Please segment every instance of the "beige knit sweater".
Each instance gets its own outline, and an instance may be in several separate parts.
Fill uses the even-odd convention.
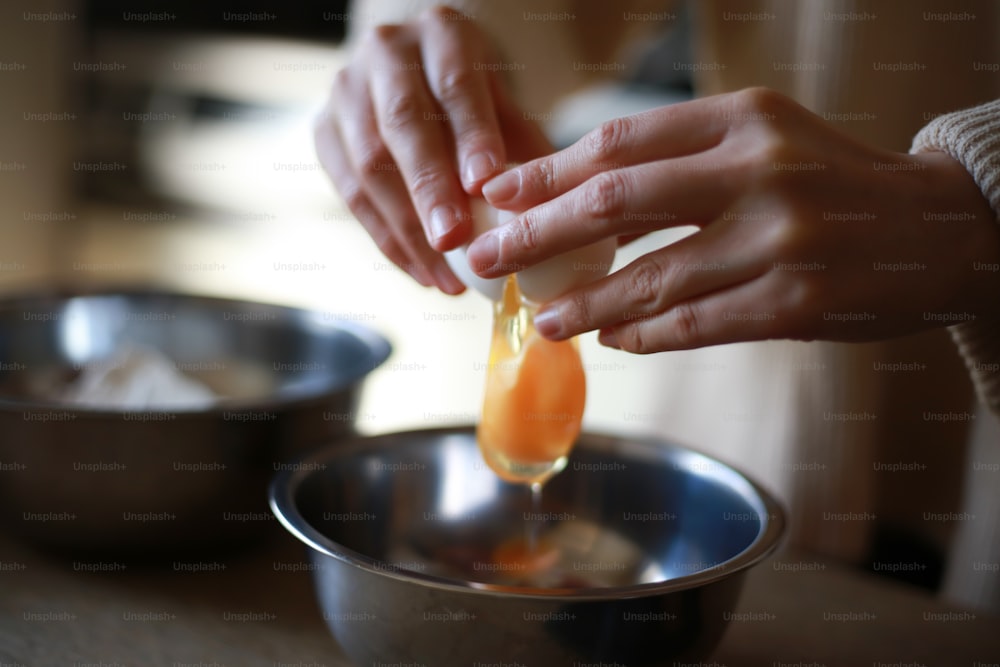
[[[969,374],[945,332],[940,331],[873,344],[773,341],[703,349],[615,361],[622,366],[615,392],[631,401],[633,414],[646,416],[638,427],[697,447],[745,469],[776,491],[790,510],[790,542],[847,559],[864,560],[880,526],[915,534],[944,549],[953,541],[954,523],[926,521],[927,512],[960,511],[973,397]],[[935,0],[700,0],[692,3],[695,52],[691,62],[674,65],[695,72],[698,94],[711,94],[759,84],[784,92],[862,141],[899,151],[941,149],[963,162],[999,214],[997,118],[1000,85],[1000,3]],[[473,16],[490,35],[505,59],[519,64],[509,79],[523,107],[541,113],[604,69],[628,75],[630,55],[646,34],[673,26],[676,3],[663,0],[627,0],[612,3],[583,0],[449,0],[449,4]],[[1000,310],[997,320],[955,327],[953,332],[984,401],[1000,409]],[[355,35],[369,25],[411,18],[434,0],[357,0]],[[884,464],[902,461],[923,464],[924,473],[887,474]],[[892,372],[895,362],[920,371]],[[611,353],[584,347],[585,355]],[[940,114],[979,106],[947,117]],[[996,552],[978,556],[996,561]]]
[[[986,104],[941,116],[922,129],[914,139],[912,152],[941,151],[949,154],[965,166],[977,183],[1000,222],[1000,99]],[[994,317],[983,318],[950,327],[953,338],[963,356],[981,398],[995,414],[1000,414],[1000,312],[996,312]]]

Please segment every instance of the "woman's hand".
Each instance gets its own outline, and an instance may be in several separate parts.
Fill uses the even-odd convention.
[[[1000,291],[1000,230],[988,205],[964,167],[941,152],[909,156],[861,145],[786,97],[765,89],[753,89],[662,108],[606,123],[568,149],[521,166],[490,181],[482,190],[493,206],[524,212],[506,225],[478,238],[469,248],[470,265],[483,277],[494,277],[607,236],[625,238],[661,228],[694,224],[698,232],[646,255],[604,279],[546,304],[534,322],[543,335],[557,340],[599,328],[601,343],[640,353],[773,338],[855,340],[881,339],[974,318],[987,302],[995,309]]]
[[[438,253],[466,242],[472,229],[466,194],[477,193],[484,182],[501,171],[508,160],[524,161],[552,151],[540,129],[515,106],[503,87],[501,63],[487,38],[467,16],[446,7],[436,7],[406,25],[380,25],[362,39],[349,64],[336,77],[327,107],[316,123],[315,139],[319,158],[340,193],[384,254],[423,285],[435,285],[447,293],[460,293],[464,288]]]

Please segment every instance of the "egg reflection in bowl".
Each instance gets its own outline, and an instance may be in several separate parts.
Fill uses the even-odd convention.
[[[538,505],[523,485],[505,483],[482,462],[472,428],[459,428],[359,437],[320,450],[277,476],[271,486],[270,505],[282,524],[311,550],[317,595],[328,627],[345,652],[356,665],[410,663],[434,665],[517,664],[542,667],[566,667],[595,663],[660,667],[707,657],[722,633],[739,596],[745,573],[775,548],[783,530],[783,510],[767,492],[734,469],[698,453],[660,441],[582,434],[563,471],[549,480]]]

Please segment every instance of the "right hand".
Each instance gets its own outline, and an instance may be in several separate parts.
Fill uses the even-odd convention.
[[[426,287],[433,285],[452,295],[465,290],[439,254],[469,241],[472,226],[467,200],[470,194],[479,194],[482,184],[503,170],[507,161],[527,161],[553,150],[537,124],[526,118],[505,90],[501,62],[486,35],[466,16],[448,7],[435,7],[403,25],[380,25],[362,37],[347,66],[337,73],[328,103],[315,124],[315,140],[319,159],[347,204],[385,256]]]

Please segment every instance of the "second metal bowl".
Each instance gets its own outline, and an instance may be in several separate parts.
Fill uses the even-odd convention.
[[[336,319],[336,315],[251,302],[167,293],[138,292],[16,298],[0,301],[0,514],[11,529],[49,545],[78,552],[167,554],[235,543],[275,524],[266,504],[266,484],[281,466],[310,447],[353,432],[362,381],[390,354],[389,343],[374,331]],[[158,350],[180,371],[222,392],[218,402],[193,408],[130,408],[78,405],[61,398],[62,389],[91,366],[109,363],[123,344]]]

